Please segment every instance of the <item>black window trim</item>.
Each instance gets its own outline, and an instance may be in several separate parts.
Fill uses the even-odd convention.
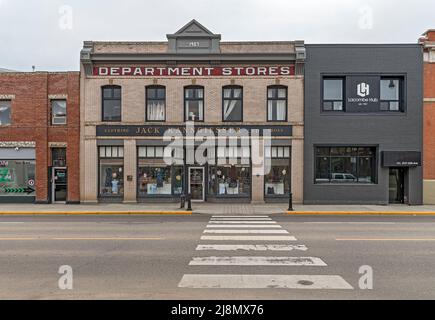
[[[239,85],[228,85],[222,87],[222,122],[232,122],[234,123],[243,122],[244,116],[243,108],[244,106],[244,90],[243,86]],[[225,101],[227,100],[239,100],[241,103],[241,117],[240,121],[236,121],[226,120],[224,118],[224,109]],[[239,98],[235,98],[234,95],[234,89],[240,89],[241,91],[241,95]],[[231,97],[229,98],[225,98],[224,91],[229,89],[231,89]]]
[[[166,91],[166,86],[162,85],[149,85],[145,87],[145,116],[146,122],[158,123],[162,123],[166,122],[166,106],[167,108],[166,100],[167,96]],[[148,105],[149,107],[148,101],[150,100],[154,100],[163,101],[165,106],[164,109],[164,119],[162,120],[150,120],[148,117]],[[162,99],[149,99],[148,94],[148,90],[150,89],[163,89],[164,91],[164,98]]]
[[[325,113],[345,113],[346,111],[346,78],[348,78],[344,75],[340,76],[341,75],[333,76],[324,75],[322,76],[321,85],[321,111]],[[334,110],[334,102],[338,102],[341,100],[325,100],[324,97],[325,90],[324,87],[325,80],[341,80],[342,82],[342,110]],[[332,102],[332,110],[325,110],[324,107],[324,103],[326,102]]]
[[[394,75],[386,76],[388,75],[382,75],[381,74],[379,83],[380,89],[380,105],[384,102],[399,102],[399,110],[381,110],[380,108],[379,112],[384,113],[405,113],[405,82],[405,78],[404,76]],[[380,84],[382,80],[399,80],[399,100],[382,100],[381,93],[381,86]]]
[[[101,87],[101,95],[102,99],[101,110],[102,110],[101,119],[102,122],[122,122],[122,86],[118,85],[104,85],[102,86]],[[104,117],[104,104],[105,100],[118,100],[120,101],[120,106],[121,110],[120,119],[118,120],[105,120]],[[119,89],[121,90],[121,94],[119,99],[117,98],[115,99],[113,96],[113,89]],[[104,95],[104,90],[107,89],[112,89],[112,94],[111,98],[105,98]]]
[[[357,144],[353,145],[345,144],[313,144],[313,159],[314,157],[313,166],[314,171],[313,174],[313,184],[316,186],[344,186],[342,185],[351,186],[368,186],[379,185],[379,168],[378,170],[380,160],[379,145]],[[375,152],[374,153],[375,160],[374,163],[375,167],[373,171],[374,175],[374,182],[370,183],[361,183],[357,182],[351,183],[340,183],[342,184],[333,183],[330,181],[326,183],[319,183],[316,181],[317,167],[317,148],[330,148],[328,149],[337,148],[373,148]],[[331,158],[331,155],[328,156]]]
[[[288,86],[282,85],[269,85],[268,87],[267,85],[266,98],[266,116],[267,122],[273,122],[277,123],[282,122],[288,122]],[[285,115],[285,119],[283,120],[270,120],[269,118],[269,114],[268,110],[269,102],[270,100],[275,101],[280,101],[285,100],[286,102]],[[269,98],[269,90],[272,89],[285,89],[286,91],[286,98],[284,99],[277,96],[272,98]]]
[[[205,122],[205,87],[200,85],[187,85],[189,86],[184,86],[184,92],[183,90],[184,95],[183,99],[184,103],[183,114],[184,112],[184,122],[191,121],[191,120],[186,118],[187,105],[186,101],[201,101],[202,99],[202,106],[203,110],[202,111],[203,115],[203,119],[201,120],[196,120],[193,122],[198,122],[200,123]],[[203,93],[203,97],[201,99],[199,98],[187,98],[186,95],[187,90],[191,90],[193,89],[202,89]]]

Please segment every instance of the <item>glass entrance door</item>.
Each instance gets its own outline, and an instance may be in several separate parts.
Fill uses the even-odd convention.
[[[404,185],[405,181],[404,176],[405,178],[405,170],[400,168],[391,168],[389,174],[389,202],[393,204],[404,204],[405,202],[405,187]]]
[[[66,203],[67,199],[67,168],[53,168],[52,175],[52,195],[53,203]]]
[[[204,201],[205,199],[205,194],[204,190],[205,190],[204,186],[205,182],[205,174],[204,176],[205,169],[203,168],[189,168],[189,192],[192,196],[192,200],[195,201]]]

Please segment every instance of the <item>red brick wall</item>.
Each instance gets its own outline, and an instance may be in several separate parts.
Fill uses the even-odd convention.
[[[80,123],[79,105],[80,101],[79,90],[79,72],[53,73],[6,73],[0,74],[0,95],[15,95],[11,105],[11,125],[6,127],[0,127],[0,141],[36,141],[36,202],[47,202],[49,193],[48,186],[48,168],[51,164],[51,152],[49,142],[64,142],[68,143],[67,154],[68,178],[68,201],[77,203],[80,199],[79,186],[79,147],[80,137],[79,133]],[[48,95],[68,95],[67,106],[67,126],[51,126],[50,111],[50,101]]]
[[[424,105],[424,179],[432,180],[435,179],[435,102],[425,102]],[[425,63],[424,70],[424,95],[425,99],[435,99],[435,63]]]

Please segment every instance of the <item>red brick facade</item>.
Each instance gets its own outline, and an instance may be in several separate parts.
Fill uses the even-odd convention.
[[[48,174],[51,163],[51,152],[50,145],[54,143],[67,144],[68,189],[67,202],[75,203],[80,201],[79,182],[80,108],[80,77],[78,72],[53,73],[41,72],[33,73],[0,73],[0,96],[11,96],[11,125],[0,126],[0,141],[32,141],[36,143],[36,203],[49,203],[49,181]],[[50,98],[54,96],[64,96],[67,101],[67,124],[51,126],[51,109]]]
[[[435,30],[428,30],[420,41],[424,47],[424,180],[435,180],[435,105],[435,62],[434,58],[435,52],[432,46],[435,41]]]

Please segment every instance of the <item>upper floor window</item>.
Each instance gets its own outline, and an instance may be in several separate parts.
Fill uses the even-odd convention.
[[[191,86],[189,87],[185,87],[185,93],[184,91],[185,99],[185,121],[204,121],[204,88],[197,86]]]
[[[268,98],[267,113],[267,121],[287,121],[287,116],[288,92],[287,87],[283,86],[269,86],[267,96]]]
[[[54,125],[63,125],[67,123],[67,101],[65,100],[51,100],[51,119],[52,117],[51,124]]]
[[[239,86],[228,86],[223,88],[223,122],[243,122],[243,88]]]
[[[110,122],[121,122],[121,87],[117,86],[103,86],[102,89],[103,102],[102,105],[102,120]]]
[[[323,111],[344,111],[344,79],[340,78],[324,78],[323,81]]]
[[[11,124],[11,101],[9,100],[0,100],[0,126],[4,125],[8,125]]]
[[[402,78],[396,78],[390,77],[392,78],[381,78],[380,83],[380,111],[396,111],[398,112],[403,111],[403,103],[402,99],[403,95],[402,90]]]
[[[166,100],[166,91],[165,87],[161,86],[151,86],[146,89],[147,113],[147,121],[165,121],[166,111],[165,112]]]

